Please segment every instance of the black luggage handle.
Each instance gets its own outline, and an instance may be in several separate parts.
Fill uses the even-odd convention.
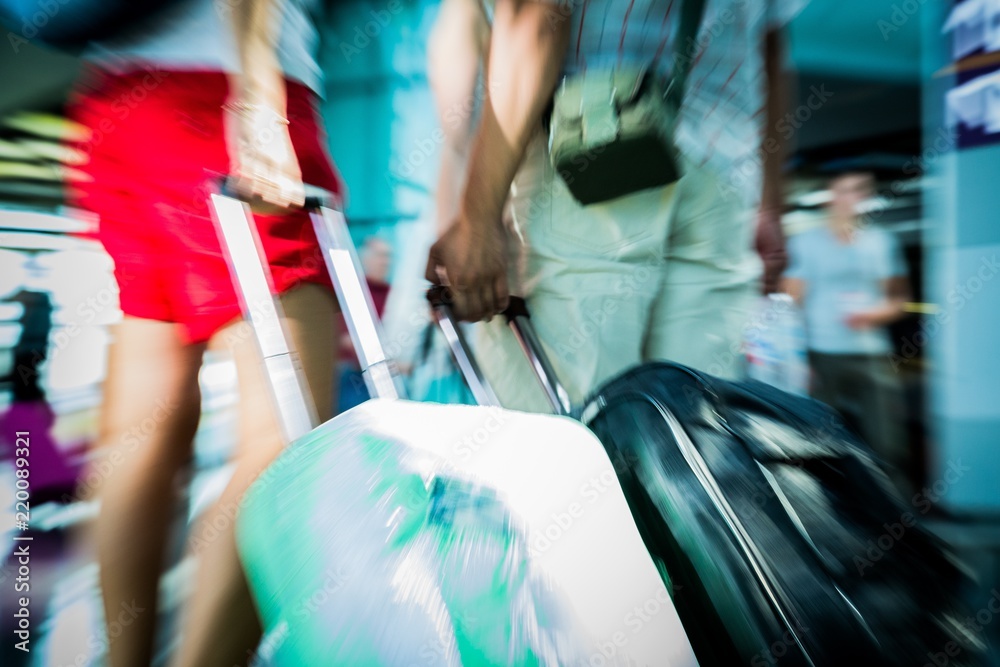
[[[510,297],[508,307],[502,313],[530,364],[533,372],[555,414],[568,416],[573,414],[573,407],[567,392],[560,382],[545,352],[530,320],[530,314],[522,297]],[[481,405],[499,405],[496,395],[479,368],[471,349],[463,335],[451,308],[452,300],[448,286],[435,285],[428,290],[427,298],[431,305],[437,322],[449,344],[454,359],[477,401]]]

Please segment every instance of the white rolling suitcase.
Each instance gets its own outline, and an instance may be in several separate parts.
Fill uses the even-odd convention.
[[[267,633],[272,662],[284,665],[403,665],[550,664],[689,666],[697,664],[667,590],[646,551],[604,448],[586,428],[569,418],[512,412],[497,407],[495,396],[477,396],[483,407],[409,402],[402,397],[380,339],[380,329],[343,215],[313,196],[306,202],[370,391],[375,398],[321,425],[316,425],[283,331],[248,207],[236,198],[213,194],[212,207],[245,314],[252,323],[266,363],[283,426],[291,444],[249,491],[236,524],[241,555]],[[477,374],[472,358],[466,372]]]

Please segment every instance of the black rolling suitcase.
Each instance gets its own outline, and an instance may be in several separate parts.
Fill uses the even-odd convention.
[[[647,549],[675,594],[674,602],[701,665],[884,665],[906,667],[983,664],[983,643],[966,620],[971,616],[959,600],[968,579],[944,546],[919,526],[920,510],[899,503],[871,450],[846,429],[835,412],[818,402],[783,392],[760,382],[727,382],[676,364],[652,363],[629,370],[599,389],[580,410],[572,410],[531,328],[523,303],[517,299],[507,318],[556,412],[580,417],[598,436],[610,456]],[[439,292],[432,299],[439,320],[448,328],[451,315]],[[457,355],[468,355],[454,339]]]

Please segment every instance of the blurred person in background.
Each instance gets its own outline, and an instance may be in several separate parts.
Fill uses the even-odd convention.
[[[783,264],[783,244],[778,215],[783,205],[780,180],[785,137],[779,133],[784,106],[780,28],[805,2],[706,0],[699,39],[676,45],[681,0],[567,3],[498,0],[489,45],[483,113],[474,137],[455,219],[430,252],[426,278],[451,284],[458,316],[473,321],[491,317],[505,308],[509,293],[525,297],[542,342],[574,403],[624,369],[647,360],[668,359],[732,378],[743,371],[737,343],[755,293],[761,288],[761,262],[753,253],[754,220],[758,220],[757,247],[767,260],[766,288],[773,289]],[[682,176],[678,182],[584,207],[574,198],[550,162],[544,125],[558,80],[611,71],[624,64],[649,68],[669,79],[677,51],[691,63],[675,142],[681,154]],[[501,322],[483,328],[481,364],[506,408],[547,410],[519,348]]]
[[[366,239],[359,252],[360,258],[375,310],[379,318],[383,317],[390,290],[390,277],[392,265],[392,246],[379,237],[373,236]],[[353,344],[344,319],[339,317],[340,353],[339,395],[337,410],[338,414],[358,405],[370,398]]]
[[[208,208],[208,195],[218,189],[220,174],[233,174],[237,189],[253,200],[261,238],[294,347],[301,357],[319,419],[328,420],[334,403],[332,370],[336,356],[335,302],[307,213],[290,210],[303,202],[303,181],[339,193],[343,188],[329,158],[317,106],[322,77],[313,53],[319,39],[310,13],[318,8],[305,0],[191,0],[177,3],[146,31],[90,47],[87,67],[71,101],[69,115],[90,129],[92,137],[80,147],[88,156],[87,181],[77,184],[77,204],[100,215],[99,237],[114,261],[124,319],[116,328],[105,384],[97,456],[112,465],[98,492],[101,504],[96,535],[104,609],[110,623],[126,606],[143,610],[109,645],[111,667],[138,667],[154,660],[158,586],[178,498],[178,475],[189,464],[200,412],[199,371],[206,346],[229,348],[236,362],[240,394],[236,464],[230,484],[202,521],[223,529],[198,553],[198,571],[174,665],[243,665],[259,640],[260,628],[237,556],[232,516],[249,484],[284,446],[254,338],[242,325],[240,309]]]
[[[902,386],[889,361],[893,346],[886,327],[902,317],[909,292],[906,267],[896,239],[889,233],[864,223],[859,207],[874,195],[874,180],[870,173],[845,173],[831,180],[826,224],[793,236],[789,242],[790,264],[784,279],[785,290],[803,307],[813,379],[811,392],[814,397],[838,410],[890,467],[890,476],[907,498],[912,486],[906,473],[911,465],[903,423]]]

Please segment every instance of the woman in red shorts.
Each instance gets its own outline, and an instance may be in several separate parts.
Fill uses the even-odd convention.
[[[283,446],[254,340],[240,327],[240,309],[208,208],[208,194],[217,188],[219,174],[235,173],[242,191],[271,209],[256,219],[291,336],[300,355],[320,419],[330,418],[336,340],[334,333],[335,302],[307,214],[293,208],[302,201],[302,181],[340,193],[342,186],[327,154],[317,107],[320,73],[311,51],[317,40],[308,0],[183,0],[151,32],[91,49],[88,67],[71,104],[70,115],[89,128],[87,179],[75,192],[79,205],[100,214],[99,237],[114,261],[124,319],[114,332],[100,426],[99,460],[112,463],[100,489],[101,510],[96,533],[104,607],[110,625],[126,609],[141,609],[119,636],[108,639],[111,667],[137,667],[152,662],[157,613],[157,587],[176,507],[178,475],[190,460],[200,409],[198,377],[204,351],[211,346],[228,347],[235,358],[239,381],[239,451],[233,480],[204,521],[222,530],[198,552],[199,569],[174,665],[229,665],[245,663],[261,634],[236,554],[232,520],[244,490]]]

